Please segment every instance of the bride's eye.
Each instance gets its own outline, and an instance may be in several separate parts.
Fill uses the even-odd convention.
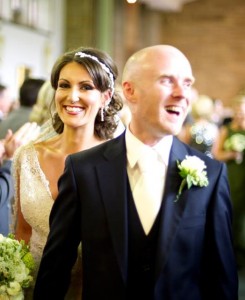
[[[84,82],[80,85],[80,89],[86,91],[94,90],[95,88],[95,87],[92,83],[88,82],[90,83],[86,82]]]
[[[66,82],[61,82],[58,84],[58,88],[68,88],[71,86]]]
[[[83,84],[81,87],[82,90],[93,90],[95,87],[91,84]]]

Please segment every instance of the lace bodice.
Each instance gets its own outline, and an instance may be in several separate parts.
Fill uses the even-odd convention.
[[[16,151],[13,163],[13,174],[15,181],[15,196],[14,215],[17,216],[17,204],[20,200],[21,210],[24,218],[30,225],[32,229],[32,234],[30,240],[30,249],[36,262],[37,267],[34,276],[35,277],[41,260],[43,249],[45,245],[49,231],[49,217],[52,206],[54,202],[52,198],[48,180],[46,178],[40,166],[35,148],[33,142],[21,147]],[[82,275],[81,262],[81,249],[80,247],[79,258],[73,269],[72,276],[72,283],[66,298],[68,300],[81,299],[81,279]],[[31,299],[31,295],[26,298]]]
[[[16,191],[19,191],[19,195],[21,195],[21,210],[25,220],[29,223],[32,228],[32,233],[30,241],[30,248],[38,265],[45,244],[49,230],[49,214],[54,201],[53,201],[49,187],[49,183],[46,178],[40,167],[37,155],[33,143],[27,145],[20,148],[17,152],[14,159],[14,175],[15,179],[19,178],[20,181],[16,180]],[[16,202],[18,199],[18,195],[16,195]]]

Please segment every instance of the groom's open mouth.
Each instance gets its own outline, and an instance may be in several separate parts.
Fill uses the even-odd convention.
[[[168,113],[171,114],[179,116],[182,111],[182,108],[178,106],[169,106],[165,108]]]

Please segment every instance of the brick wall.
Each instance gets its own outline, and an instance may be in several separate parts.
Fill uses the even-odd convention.
[[[200,93],[222,99],[225,105],[230,105],[232,99],[239,91],[245,87],[245,0],[199,0],[186,4],[181,12],[176,13],[156,12],[141,4],[127,4],[125,0],[115,0],[114,26],[110,29],[113,36],[113,58],[117,61],[120,73],[126,60],[131,53],[145,46],[162,43],[174,45],[184,52],[191,61],[196,79],[196,86]],[[96,46],[96,21],[100,16],[100,12],[96,10],[96,3],[102,0],[67,0],[67,45],[82,44]]]
[[[162,30],[161,43],[167,43],[175,45],[185,52],[192,64],[194,74],[196,78],[196,86],[200,93],[207,94],[212,97],[222,99],[226,105],[229,105],[233,98],[245,85],[245,0],[200,0],[185,5],[183,11],[179,14],[162,14]]]
[[[66,0],[65,19],[65,50],[68,50],[82,46],[94,46],[95,42],[95,25],[94,2],[93,0]]]

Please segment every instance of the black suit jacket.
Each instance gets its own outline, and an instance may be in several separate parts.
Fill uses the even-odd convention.
[[[69,282],[69,274],[76,257],[76,251],[78,244],[82,240],[83,262],[83,300],[116,300],[127,299],[128,239],[127,180],[125,134],[119,137],[94,148],[72,155],[67,158],[65,170],[59,181],[59,195],[51,212],[50,221],[51,230],[44,252],[36,284],[34,299],[63,299]],[[231,229],[231,218],[232,210],[231,206],[225,165],[209,158],[191,148],[174,138],[171,150],[163,200],[163,207],[160,219],[160,226],[156,256],[154,300],[194,300],[213,299],[232,300],[237,299],[237,274],[233,251]],[[182,161],[186,155],[196,155],[206,162],[209,183],[207,187],[191,187],[191,189],[184,189],[178,203],[174,201],[182,179],[178,173],[176,161]]]

